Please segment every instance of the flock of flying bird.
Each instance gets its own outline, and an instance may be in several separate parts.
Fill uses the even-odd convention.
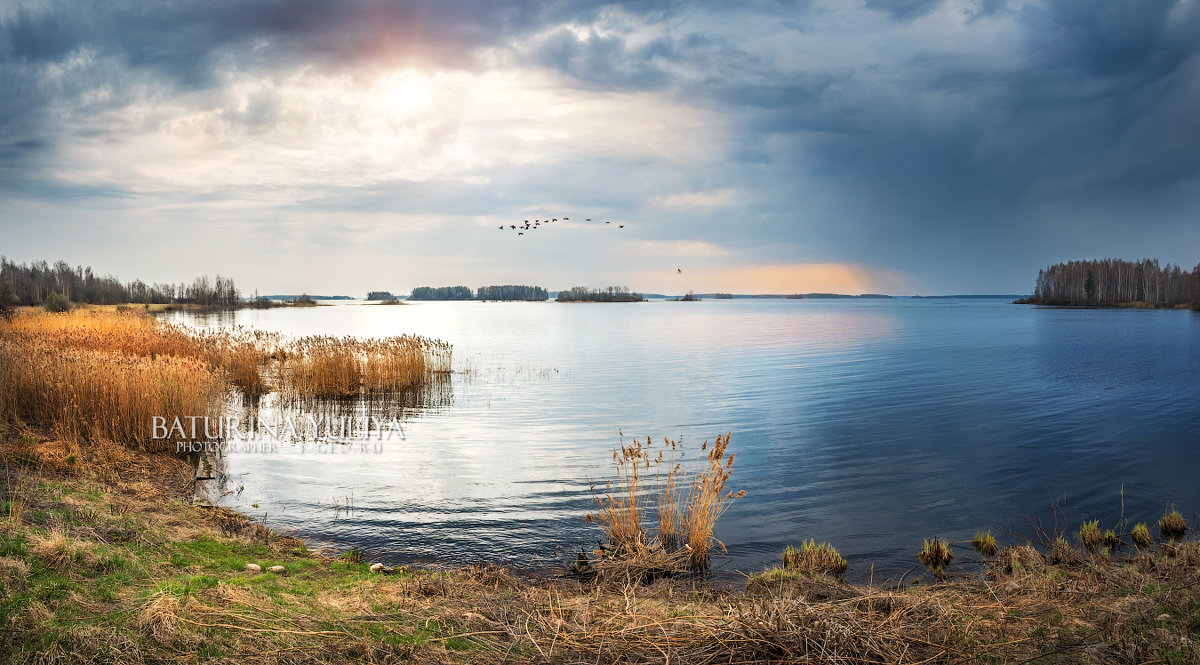
[[[553,218],[545,220],[534,219],[532,223],[529,219],[523,220],[523,225],[511,224],[507,226],[501,224],[498,228],[501,230],[517,231],[517,236],[524,236],[526,231],[536,230],[543,225],[560,222],[567,222],[571,220],[568,216],[561,218]],[[618,228],[624,229],[625,224],[617,224]],[[592,222],[592,218],[586,218],[585,222]],[[605,221],[604,224],[611,224],[611,221]]]
[[[529,219],[524,220],[522,225],[511,224],[507,226],[501,224],[497,229],[504,230],[517,231],[517,236],[524,236],[526,231],[538,230],[543,224],[548,225],[552,223],[571,221],[569,217],[553,218],[545,220],[534,219],[532,223]],[[619,224],[616,226],[620,229],[625,228],[625,224]],[[585,218],[585,222],[592,222],[592,218]],[[677,273],[682,274],[682,269],[677,267]],[[611,224],[611,221],[605,221],[604,224]]]

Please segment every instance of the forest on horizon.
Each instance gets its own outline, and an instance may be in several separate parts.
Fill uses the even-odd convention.
[[[1160,265],[1158,259],[1144,259],[1137,261],[1111,259],[1077,260],[1055,264],[1039,272],[1033,296],[1016,302],[1025,304],[1091,306],[1117,306],[1174,307],[1200,307],[1200,263],[1190,273],[1173,264]]]

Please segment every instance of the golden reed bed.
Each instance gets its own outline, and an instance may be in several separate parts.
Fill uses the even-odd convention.
[[[93,309],[77,309],[63,314],[25,310],[8,322],[0,321],[0,385],[0,418],[9,423],[52,428],[57,435],[70,441],[100,441],[150,446],[152,417],[218,417],[232,390],[250,397],[276,391],[283,399],[341,399],[397,392],[422,387],[451,370],[452,347],[443,341],[409,335],[380,339],[320,337],[288,338],[278,334],[242,329],[199,331],[160,322],[144,314]]]

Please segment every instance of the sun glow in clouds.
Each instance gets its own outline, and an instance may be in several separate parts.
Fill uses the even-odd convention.
[[[398,70],[352,75],[305,68],[268,77],[251,73],[232,74],[221,88],[171,96],[146,95],[107,112],[81,118],[81,123],[105,130],[94,138],[81,137],[64,151],[61,178],[78,186],[120,186],[144,195],[217,197],[227,204],[237,200],[260,204],[294,203],[337,188],[351,190],[388,183],[436,181],[487,184],[498,171],[518,165],[545,166],[583,157],[651,160],[682,163],[703,159],[713,150],[690,139],[698,131],[720,136],[719,123],[711,116],[653,93],[599,93],[563,88],[548,76],[513,70],[494,70],[485,72]]]
[[[383,103],[394,113],[404,116],[428,111],[433,105],[434,100],[433,95],[434,85],[430,77],[412,70],[392,72],[381,77],[378,83]]]

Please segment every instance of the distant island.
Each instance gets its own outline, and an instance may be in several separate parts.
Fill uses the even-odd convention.
[[[463,301],[467,300],[524,301],[545,301],[548,297],[547,291],[541,287],[521,285],[493,285],[480,287],[476,293],[466,286],[432,287],[425,286],[414,288],[408,299],[412,301]]]
[[[365,299],[369,301],[386,300],[390,300],[396,298],[390,291],[370,291]]]
[[[411,301],[447,301],[474,300],[475,296],[470,288],[465,286],[432,287],[422,286],[413,289],[408,299]]]
[[[495,285],[478,288],[476,295],[477,300],[510,301],[544,301],[548,299],[548,294],[546,290],[540,287],[519,285]]]
[[[1200,309],[1200,265],[1187,273],[1177,265],[1170,264],[1160,265],[1157,259],[1144,259],[1137,261],[1117,259],[1079,260],[1056,264],[1039,272],[1033,296],[1014,300],[1018,304],[1069,306]]]
[[[638,302],[646,300],[641,294],[630,292],[627,287],[610,286],[604,289],[590,289],[586,287],[575,287],[571,289],[559,291],[556,296],[556,301],[561,302]]]

